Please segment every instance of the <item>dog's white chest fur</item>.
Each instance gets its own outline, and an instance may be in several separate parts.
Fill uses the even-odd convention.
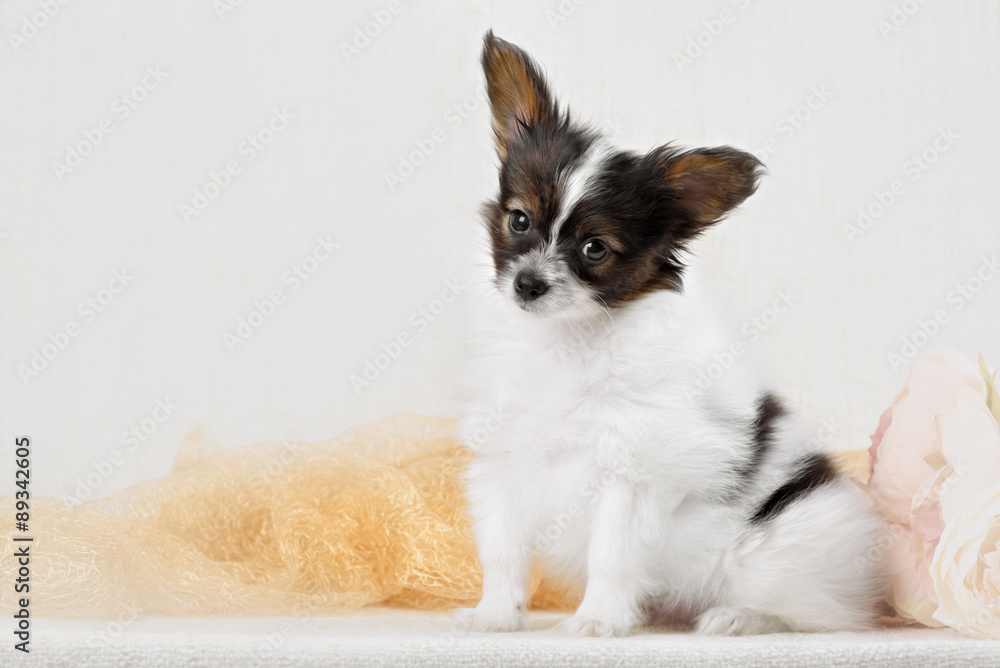
[[[530,526],[530,545],[545,564],[567,576],[585,579],[588,543],[599,497],[614,481],[637,487],[658,489],[649,496],[658,502],[657,515],[670,523],[671,542],[663,541],[667,532],[657,531],[653,537],[662,543],[655,549],[665,560],[657,575],[662,585],[678,587],[715,565],[733,528],[728,515],[698,513],[703,484],[713,473],[694,451],[711,459],[712,439],[740,438],[726,434],[725,425],[705,424],[698,412],[701,391],[694,383],[701,363],[709,364],[714,341],[711,331],[693,329],[689,309],[677,294],[654,295],[612,318],[583,321],[541,322],[512,308],[496,308],[480,322],[481,348],[468,373],[475,397],[463,424],[467,440],[482,456],[469,472],[475,488],[507,487],[519,490],[512,501],[523,522]],[[732,409],[737,422],[750,418],[737,412],[752,410],[754,396],[749,392]],[[706,531],[726,535],[711,555],[705,553]],[[493,414],[492,430],[483,429],[483,417]],[[733,387],[742,380],[736,371],[728,386]],[[691,530],[701,537],[684,535]]]

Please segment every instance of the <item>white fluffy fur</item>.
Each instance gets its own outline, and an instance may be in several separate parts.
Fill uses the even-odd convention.
[[[731,634],[864,627],[880,594],[877,559],[871,553],[880,526],[863,493],[850,481],[836,481],[809,493],[763,524],[749,525],[746,518],[790,475],[790,464],[807,451],[808,434],[795,420],[782,417],[776,440],[750,488],[720,501],[722,487],[751,446],[751,426],[763,387],[741,358],[704,392],[695,381],[731,343],[688,283],[684,294],[662,291],[610,312],[584,296],[585,288],[570,282],[573,293],[559,313],[524,313],[510,297],[510,274],[497,278],[477,302],[467,379],[469,404],[461,426],[465,441],[477,454],[467,473],[467,488],[484,575],[483,597],[478,607],[465,613],[475,629],[503,631],[523,629],[528,581],[537,559],[546,571],[586,586],[583,603],[563,625],[570,634],[606,636],[626,634],[655,614],[693,622],[701,633]]]

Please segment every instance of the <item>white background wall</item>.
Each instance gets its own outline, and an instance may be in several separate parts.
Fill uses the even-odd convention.
[[[341,47],[390,3],[247,1],[222,15],[211,1],[72,0],[34,34],[26,26],[44,1],[6,0],[0,4],[0,318],[0,453],[0,480],[9,481],[14,434],[33,437],[35,493],[65,495],[122,445],[121,434],[152,414],[159,398],[179,406],[139,448],[124,453],[94,497],[167,472],[181,437],[196,424],[226,446],[282,438],[322,439],[355,424],[398,411],[456,415],[454,380],[463,358],[461,301],[420,332],[410,314],[429,305],[463,268],[480,203],[496,186],[486,107],[477,98],[480,37],[489,26],[542,61],[557,91],[579,114],[607,126],[622,145],[645,149],[672,139],[688,145],[730,144],[767,153],[770,174],[755,197],[702,245],[703,270],[736,331],[753,317],[763,317],[781,289],[796,300],[757,340],[737,334],[758,364],[808,417],[837,426],[831,447],[860,447],[906,375],[887,358],[939,310],[948,318],[918,355],[949,346],[1000,363],[1000,280],[994,279],[960,309],[955,286],[973,279],[983,260],[1000,250],[996,192],[1000,176],[1000,2],[930,1],[883,34],[915,0],[795,2],[557,2],[407,2],[363,49],[347,58]],[[275,288],[287,298],[249,340],[230,353],[222,336]],[[401,332],[414,340],[371,386],[357,394],[349,379]],[[188,224],[178,209],[232,160],[242,171]],[[341,248],[296,290],[281,278],[326,235]],[[113,129],[72,172],[59,177],[52,166],[106,118]],[[853,244],[843,229],[897,180],[899,196]],[[438,129],[443,142],[393,191],[384,176]],[[266,126],[276,107],[295,117],[250,163],[240,143]],[[19,369],[72,322],[80,329],[37,376],[22,380]],[[135,278],[92,320],[77,305],[100,292],[122,267]],[[148,67],[167,75],[126,118],[117,99],[142,82]],[[942,154],[932,148],[941,130],[958,135]],[[705,46],[687,64],[675,58],[699,38]],[[907,162],[926,150],[934,160],[924,171]],[[465,119],[452,108],[469,104]]]

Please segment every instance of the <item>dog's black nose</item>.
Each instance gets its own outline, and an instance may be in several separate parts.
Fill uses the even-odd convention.
[[[515,277],[514,284],[515,292],[525,301],[532,301],[537,299],[546,293],[549,287],[544,281],[533,275],[525,273],[520,273]]]

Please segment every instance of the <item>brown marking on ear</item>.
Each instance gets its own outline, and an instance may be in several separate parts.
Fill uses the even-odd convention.
[[[485,36],[482,61],[492,113],[497,150],[501,160],[506,160],[509,147],[533,127],[552,121],[557,115],[557,109],[549,93],[547,86],[534,61],[518,47],[494,36],[491,29]]]
[[[699,149],[678,155],[664,165],[665,179],[675,194],[678,203],[691,217],[696,226],[703,228],[713,224],[755,192],[763,164],[753,155],[728,147]]]

